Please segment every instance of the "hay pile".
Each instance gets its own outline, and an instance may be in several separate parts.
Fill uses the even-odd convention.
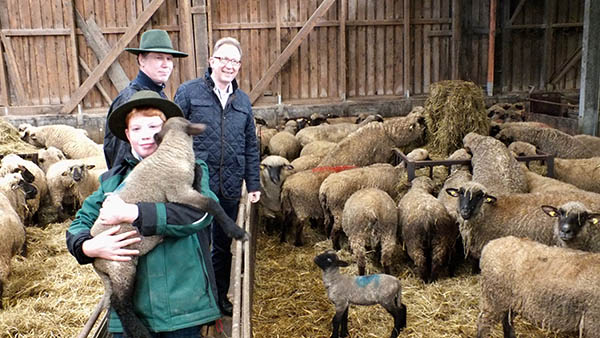
[[[37,152],[37,148],[32,145],[25,142],[21,140],[17,129],[12,125],[4,120],[5,119],[0,118],[0,156],[15,153],[20,154]]]
[[[70,221],[62,223],[49,224],[45,229],[34,227],[26,227],[28,251],[27,259],[17,255],[13,260],[12,272],[5,287],[3,298],[4,310],[0,310],[0,337],[28,337],[32,338],[59,337],[76,337],[102,296],[104,290],[101,281],[90,265],[80,266],[66,248],[65,233]]]
[[[280,243],[277,236],[259,235],[257,244],[256,271],[252,325],[255,338],[302,338],[329,337],[331,333],[331,321],[335,312],[327,297],[321,278],[321,271],[313,262],[313,257],[331,247],[331,243],[308,228],[306,243],[312,243],[299,248],[287,243]],[[476,323],[479,310],[479,276],[471,274],[468,264],[461,264],[456,277],[446,278],[428,285],[424,284],[411,269],[412,265],[402,254],[397,254],[398,264],[391,272],[403,280],[403,302],[407,307],[407,327],[398,337],[474,337],[476,333]],[[380,306],[363,307],[353,306],[349,312],[349,335],[354,338],[363,338],[388,337],[393,326],[392,317]],[[516,332],[523,337],[567,337],[567,336],[536,328],[517,317],[515,321]],[[352,261],[351,254],[344,249],[338,253],[343,260]],[[382,271],[381,267],[369,264],[366,271],[375,273]],[[341,272],[357,274],[357,265],[353,264]],[[502,337],[502,329],[498,323],[492,337]]]
[[[470,81],[449,80],[430,84],[430,94],[425,103],[425,116],[427,128],[427,149],[434,153],[440,154],[445,157],[462,147],[462,139],[468,132],[476,132],[483,135],[488,135],[490,124],[487,114],[482,89]]]

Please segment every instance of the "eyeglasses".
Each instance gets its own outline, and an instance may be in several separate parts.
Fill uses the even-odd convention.
[[[225,57],[219,57],[213,56],[213,60],[214,59],[218,60],[221,65],[224,66],[228,64],[230,64],[234,67],[238,67],[241,65],[241,61],[236,60],[227,58]]]

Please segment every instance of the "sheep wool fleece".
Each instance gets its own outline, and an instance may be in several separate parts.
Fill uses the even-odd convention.
[[[134,225],[145,235],[164,235],[164,241],[147,254],[139,258],[135,285],[134,302],[136,313],[153,332],[166,332],[204,324],[222,317],[216,302],[216,292],[213,272],[206,237],[211,235],[209,226],[213,218],[209,215],[200,221],[206,214],[198,209],[175,203],[138,203],[140,214]],[[100,188],[86,199],[67,232],[67,247],[80,264],[90,263],[94,260],[82,253],[82,243],[91,237],[90,230],[99,213],[106,192],[114,192],[137,162],[130,153],[123,162],[102,175]],[[196,161],[202,168],[201,193],[217,200],[216,196],[208,188],[208,169],[204,161]],[[111,311],[109,326],[109,332],[122,332],[122,326],[115,312]]]
[[[249,98],[238,86],[236,80],[232,80],[233,91],[224,109],[213,90],[215,85],[211,77],[212,71],[209,67],[204,77],[185,82],[177,90],[174,100],[181,108],[186,118],[194,123],[202,123],[206,125],[206,131],[194,138],[194,149],[196,157],[203,160],[208,164],[210,175],[210,187],[217,195],[232,199],[239,199],[241,195],[242,179],[246,181],[247,191],[260,191],[259,168],[260,156],[257,141],[253,114]]]

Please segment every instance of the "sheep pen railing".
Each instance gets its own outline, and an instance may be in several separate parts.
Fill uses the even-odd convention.
[[[406,157],[406,155],[399,149],[395,148],[394,151],[397,163],[402,160],[407,171],[407,176],[409,183],[415,176],[415,171],[420,168],[429,167],[429,176],[432,177],[433,173],[433,166],[444,166],[449,168],[453,165],[471,165],[471,160],[427,160],[413,161]],[[525,162],[528,167],[530,161],[539,161],[546,164],[546,177],[554,177],[554,155],[539,152],[538,154],[526,156],[516,156],[517,161]]]
[[[237,221],[236,223],[250,234],[250,240],[245,242],[235,241],[233,287],[233,311],[231,333],[231,338],[252,338],[252,332],[251,318],[252,310],[252,299],[254,280],[254,269],[256,241],[256,208],[248,199],[248,194],[244,184],[242,197],[239,205]],[[109,311],[104,311],[101,300],[92,313],[77,338],[84,338],[88,337],[93,328],[97,327],[92,337],[95,338],[110,338],[111,334],[108,331],[108,319]],[[100,322],[96,324],[102,313],[104,313]]]

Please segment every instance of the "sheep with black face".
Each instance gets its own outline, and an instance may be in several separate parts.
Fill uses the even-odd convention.
[[[406,327],[406,307],[402,302],[402,291],[401,282],[394,276],[383,274],[379,274],[364,276],[352,276],[340,273],[339,268],[350,265],[346,262],[339,260],[334,251],[327,251],[315,257],[313,262],[323,270],[323,280],[329,299],[333,302],[336,312],[332,322],[333,330],[331,338],[348,337],[348,309],[351,304],[358,305],[371,305],[380,304],[394,317],[394,327],[389,338],[396,338],[401,330]]]
[[[596,252],[600,252],[600,227],[598,224],[600,221],[600,213],[590,211],[586,206],[579,202],[575,201],[570,201],[558,207],[547,205],[541,206],[546,214],[557,219],[554,225],[554,231],[556,242],[558,246],[587,251]]]

